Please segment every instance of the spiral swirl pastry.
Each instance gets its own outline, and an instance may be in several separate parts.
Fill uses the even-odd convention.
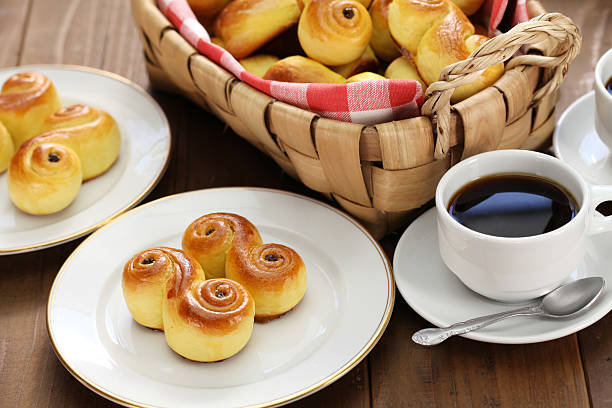
[[[54,143],[40,143],[33,139],[29,139],[11,159],[8,170],[7,184],[9,195],[13,203],[24,212],[35,215],[49,214],[60,211],[69,205],[78,194],[82,181],[81,161],[73,150],[60,144]]]
[[[0,122],[0,173],[4,172],[7,169],[9,161],[14,153],[14,145],[12,139],[9,134],[5,126]]]
[[[48,116],[59,109],[61,105],[60,100],[55,87],[49,78],[40,73],[32,72],[24,72],[13,75],[3,84],[0,96],[0,120],[6,127],[13,140],[16,149],[24,142],[40,133],[42,124]]]
[[[65,107],[55,112],[46,118],[42,125],[44,133],[36,137],[37,140],[53,141],[70,147],[78,154],[82,164],[84,181],[94,178],[105,172],[117,159],[121,144],[119,129],[114,119],[106,112],[98,108],[80,104]]]
[[[183,235],[182,245],[185,252],[195,258],[210,277],[225,277],[238,282],[246,288],[255,301],[255,321],[264,322],[277,318],[294,308],[304,296],[307,278],[305,266],[300,256],[291,248],[278,244],[264,244],[256,227],[245,218],[232,213],[212,213],[199,218],[190,224]]]
[[[423,81],[428,85],[438,80],[440,73],[444,67],[465,59],[489,38],[479,35],[474,35],[475,29],[464,13],[450,0],[393,0],[389,6],[388,18],[389,30],[396,43],[401,46],[403,51],[413,58],[419,74]],[[486,69],[478,79],[472,84],[456,88],[451,101],[456,102],[468,97],[493,84],[503,73],[504,69],[503,64],[497,64]]]
[[[59,110],[47,118],[41,127],[50,130],[29,140],[20,147],[10,161],[8,173],[8,188],[11,199],[16,206],[25,212],[36,215],[50,214],[61,210],[72,202],[80,189],[81,183],[102,173],[116,160],[119,150],[120,138],[117,126],[112,117],[102,110],[82,105],[76,105]]]
[[[237,59],[243,59],[298,22],[300,14],[300,8],[297,0],[234,0],[224,7],[214,21],[214,33],[223,40],[226,49]]]
[[[372,22],[369,14],[365,7],[359,2],[354,0],[313,0],[304,7],[298,26],[298,36],[301,46],[309,57],[327,65],[342,65],[358,59],[364,52],[370,40],[372,32]]]
[[[122,278],[122,287],[127,306],[134,319],[141,325],[155,329],[163,330],[168,344],[175,352],[190,360],[204,362],[219,361],[230,357],[242,349],[250,338],[253,328],[255,308],[253,299],[245,288],[238,283],[227,279],[217,279],[205,280],[205,274],[198,262],[181,250],[165,247],[158,247],[145,250],[133,256],[125,265]]]

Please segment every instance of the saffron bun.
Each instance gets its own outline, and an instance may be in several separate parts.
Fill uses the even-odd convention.
[[[265,74],[263,78],[265,79],[286,82],[309,83],[343,83],[345,78],[317,61],[301,56],[290,56],[279,61],[272,65]]]
[[[11,158],[14,153],[14,145],[12,139],[7,130],[5,126],[0,122],[0,173],[4,172],[7,168]]]
[[[106,112],[98,108],[85,105],[78,104],[63,108],[47,117],[42,126],[44,133],[36,137],[40,141],[60,143],[73,149],[80,158],[83,170],[83,179],[86,181],[102,174],[114,163],[118,156],[121,142],[119,129],[114,119]]]
[[[109,168],[119,155],[120,137],[117,125],[109,114],[99,109],[82,105],[75,105],[63,109],[49,116],[41,126],[49,130],[25,142],[16,152],[9,163],[7,181],[9,195],[14,204],[23,211],[35,215],[51,214],[60,211],[69,205],[76,198],[82,182],[101,174]]]
[[[42,215],[54,213],[60,211],[69,205],[77,195],[82,182],[82,174],[81,163],[75,151],[59,143],[45,143],[34,138],[23,144],[11,160],[8,169],[7,186],[10,199],[20,210],[33,215]]]
[[[307,281],[306,268],[300,256],[291,248],[278,244],[264,244],[256,227],[244,217],[229,213],[213,213],[202,216],[191,223],[183,234],[182,245],[185,252],[195,258],[212,277],[224,276],[243,285],[252,296],[255,302],[255,321],[265,322],[279,317],[294,308],[303,297],[306,290]]]
[[[474,14],[481,7],[484,2],[484,0],[452,0],[463,12],[466,16],[470,16]]]
[[[373,72],[378,70],[379,64],[378,60],[371,47],[367,46],[363,54],[356,60],[344,65],[333,67],[333,71],[334,71],[346,78],[350,77],[357,74],[368,71]]]
[[[372,22],[372,36],[371,34],[370,44],[376,56],[385,61],[391,61],[400,56],[401,54],[398,48],[390,35],[387,21],[388,17],[388,8],[392,0],[374,0],[369,9]]]
[[[132,316],[138,323],[144,326],[164,331],[166,340],[170,348],[186,359],[201,362],[211,362],[223,360],[236,354],[248,343],[253,330],[255,307],[253,299],[247,290],[239,283],[226,279],[213,279],[205,280],[205,274],[198,262],[181,250],[165,247],[157,247],[140,252],[132,257],[125,265],[122,277],[122,288],[125,301]]]
[[[372,30],[372,22],[368,11],[360,2],[353,0],[311,0],[305,7],[299,19],[298,28],[298,38],[303,49],[309,57],[326,65],[336,66],[346,64],[359,58],[364,52],[370,41]]]
[[[427,87],[424,82],[420,76],[412,58],[408,56],[401,56],[392,61],[388,66],[385,72],[385,77],[391,79],[412,79],[418,81],[421,85],[423,93],[424,93]]]
[[[236,59],[242,59],[248,56],[288,28],[297,23],[300,16],[300,8],[296,0],[234,0],[224,7],[215,20],[214,25],[214,34],[222,39],[225,49],[231,53]]]
[[[47,117],[62,107],[55,87],[50,79],[41,73],[33,72],[24,72],[13,75],[3,84],[0,96],[0,120],[4,125],[13,139],[14,148],[17,148],[26,141],[40,133],[42,124]]]
[[[489,39],[479,35],[474,35],[475,31],[474,27],[463,12],[450,0],[393,0],[389,7],[388,23],[390,32],[394,40],[413,58],[420,76],[428,86],[437,80],[443,68],[449,65],[465,59],[481,44]],[[499,64],[486,69],[474,83],[457,89],[453,94],[452,101],[456,102],[468,97],[493,84],[503,73],[503,64]]]

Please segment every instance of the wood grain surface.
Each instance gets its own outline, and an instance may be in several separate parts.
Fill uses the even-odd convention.
[[[435,348],[425,348],[410,342],[411,333],[429,324],[411,310],[398,293],[395,309],[389,327],[379,343],[366,359],[340,380],[319,392],[291,405],[295,407],[584,407],[612,407],[612,314],[581,332],[550,342],[520,346],[496,345],[454,338]],[[54,354],[47,335],[45,317],[47,297],[55,275],[64,261],[81,240],[33,253],[0,257],[0,407],[110,407],[117,406],[84,387],[66,371]],[[81,64],[108,70],[124,76],[148,89],[141,44],[131,18],[129,1],[123,0],[0,0],[0,67],[40,63]],[[273,161],[226,128],[223,123],[181,97],[149,89],[168,117],[173,133],[173,154],[166,174],[146,201],[178,192],[218,186],[258,186],[284,189],[317,198],[322,198],[283,173]],[[612,0],[543,0],[545,8],[567,14],[581,27],[583,35],[582,53],[573,64],[562,88],[562,97],[557,106],[559,113],[579,96],[592,89],[594,63],[612,44]],[[390,259],[400,235],[399,231],[383,239],[382,244]]]

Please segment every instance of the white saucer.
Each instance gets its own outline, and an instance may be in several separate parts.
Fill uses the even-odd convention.
[[[0,255],[33,251],[73,240],[94,230],[141,201],[156,185],[164,173],[170,156],[171,138],[169,125],[165,115],[155,100],[139,86],[115,74],[87,67],[59,65],[31,65],[0,69],[0,85],[15,73],[30,71],[40,72],[48,76],[55,85],[63,106],[79,103],[98,107],[111,114],[117,123],[121,134],[121,147],[118,159],[104,174],[83,184],[76,198],[68,207],[57,213],[37,216],[24,213],[14,206],[7,193],[7,172],[0,174]]]
[[[601,141],[594,127],[594,119],[595,105],[594,90],[581,97],[566,109],[559,120],[553,136],[553,147],[555,156],[567,163],[576,170],[588,181],[593,184],[599,184],[612,185],[612,156],[608,147]]]
[[[319,390],[342,376],[363,359],[380,338],[389,320],[393,307],[395,291],[390,264],[376,240],[352,218],[328,205],[309,198],[277,190],[250,188],[219,188],[179,194],[156,200],[125,213],[92,234],[68,258],[57,275],[50,293],[47,311],[47,323],[51,342],[59,358],[68,370],[85,385],[106,398],[131,407],[265,407],[284,404]],[[180,248],[183,231],[198,216],[217,211],[227,211],[241,214],[255,224],[265,242],[281,243],[294,248],[301,256],[306,266],[308,277],[306,295],[292,312],[267,324],[256,324],[248,344],[235,356],[218,363],[195,363],[182,358],[167,346],[163,333],[146,329],[134,322],[124,301],[121,288],[121,276],[124,264],[132,255],[147,248],[164,245]]]
[[[409,226],[402,236],[396,248],[393,263],[396,284],[405,301],[419,314],[434,325],[442,327],[484,315],[510,310],[518,305],[497,302],[481,296],[464,286],[444,264],[439,254],[437,238],[436,211],[434,207],[422,215]],[[589,309],[574,318],[562,319],[555,319],[532,317],[516,317],[464,335],[464,337],[485,342],[512,344],[530,343],[546,341],[569,335],[590,325],[603,317],[612,309],[612,272],[609,267],[612,260],[612,233],[596,235],[587,242],[587,255],[576,272],[572,275],[573,279],[591,276],[602,276],[608,283],[599,300]]]

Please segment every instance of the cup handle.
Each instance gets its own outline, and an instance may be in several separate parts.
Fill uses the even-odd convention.
[[[593,215],[593,219],[589,231],[589,235],[594,235],[610,231],[612,231],[612,216],[605,216],[596,211],[596,207],[603,202],[612,200],[612,186],[604,185],[595,185],[591,187],[591,196],[592,194],[591,210]]]

